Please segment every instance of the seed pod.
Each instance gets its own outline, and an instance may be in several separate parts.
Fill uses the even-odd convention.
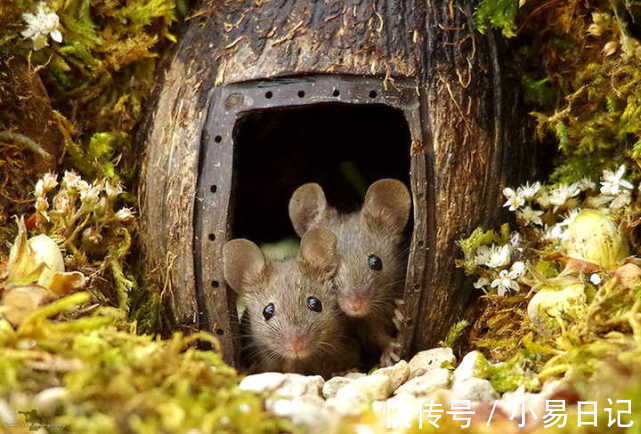
[[[629,255],[628,243],[615,224],[608,216],[597,210],[583,210],[568,227],[563,246],[566,255],[572,258],[590,262],[609,270],[615,268],[618,263]]]

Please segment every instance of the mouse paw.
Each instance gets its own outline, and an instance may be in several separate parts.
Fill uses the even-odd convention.
[[[388,345],[383,352],[380,359],[380,363],[381,367],[385,367],[390,366],[394,364],[400,360],[398,353],[401,347],[400,343],[395,341],[391,341]]]

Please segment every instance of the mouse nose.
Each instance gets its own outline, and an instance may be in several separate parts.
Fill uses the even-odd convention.
[[[309,348],[309,344],[308,340],[305,335],[299,334],[294,334],[289,337],[288,342],[290,350],[296,357],[301,358],[307,355]]]
[[[367,305],[365,297],[361,295],[351,295],[345,299],[341,306],[347,315],[352,316],[362,316],[366,314]]]

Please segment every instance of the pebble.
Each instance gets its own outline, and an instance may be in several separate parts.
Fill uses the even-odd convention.
[[[451,399],[456,400],[465,400],[487,402],[492,402],[500,397],[499,395],[494,389],[492,385],[488,380],[477,378],[469,378],[465,380],[453,383]]]
[[[388,376],[375,374],[372,374],[355,380],[338,390],[336,396],[347,395],[353,392],[355,392],[365,396],[369,400],[379,400],[388,398],[392,392],[390,380]]]
[[[409,378],[410,372],[409,364],[406,361],[402,360],[392,366],[375,370],[371,375],[384,375],[388,377],[390,381],[392,391],[396,390],[399,387]]]
[[[408,366],[410,371],[409,378],[412,379],[423,375],[432,370],[441,368],[443,364],[447,362],[451,364],[456,364],[456,359],[451,348],[445,347],[428,350],[422,351],[416,354],[410,361]]]
[[[326,399],[331,398],[335,396],[339,389],[355,380],[345,377],[334,377],[324,383],[322,393]]]
[[[270,372],[266,373],[256,374],[245,377],[240,383],[239,387],[241,390],[250,391],[261,393],[276,393],[280,396],[285,397],[299,397],[305,395],[320,396],[324,381],[321,376],[306,376],[298,374],[287,374]]]
[[[478,351],[472,351],[465,355],[458,366],[454,371],[452,376],[452,380],[454,384],[476,377],[477,378],[485,378],[487,369],[489,367],[489,363],[483,354]]]
[[[240,383],[239,386],[240,390],[262,393],[268,393],[274,391],[284,383],[286,374],[271,372],[256,374],[245,377]]]
[[[296,399],[287,399],[283,398],[275,399],[268,399],[266,402],[266,408],[277,416],[289,418],[294,423],[305,427],[310,432],[325,432],[332,419],[332,415],[329,410],[324,407],[323,401],[320,397],[308,396],[304,396]]]
[[[388,398],[391,392],[390,381],[388,377],[384,375],[370,375],[352,381],[348,384],[339,389],[334,397],[327,400],[326,404],[328,408],[344,416],[352,416],[360,414],[366,410],[372,401],[377,400],[382,400]]]
[[[398,388],[394,393],[396,395],[407,393],[416,396],[426,396],[437,390],[448,386],[450,374],[449,370],[444,368],[437,368],[439,369],[434,369],[423,375],[412,379]]]

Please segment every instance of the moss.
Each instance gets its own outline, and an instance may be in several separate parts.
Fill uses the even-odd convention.
[[[439,346],[449,347],[453,347],[456,342],[461,336],[465,330],[471,325],[467,320],[463,320],[456,323],[451,327],[446,336],[445,340],[440,342]]]
[[[217,351],[200,351],[193,345],[201,340],[218,347],[216,339],[209,334],[199,333],[186,337],[178,333],[164,341],[144,335],[134,335],[136,324],[126,322],[122,310],[100,308],[87,316],[60,322],[51,318],[63,312],[69,313],[80,308],[91,297],[86,293],[80,293],[57,301],[37,311],[16,331],[0,320],[0,348],[3,354],[0,365],[0,396],[24,416],[29,416],[41,423],[57,425],[70,432],[87,433],[134,432],[186,432],[192,428],[205,432],[270,432],[297,431],[290,423],[268,416],[259,396],[238,389],[239,377],[233,369],[225,365]],[[50,387],[62,387],[66,392],[65,397],[53,411],[43,407],[34,399],[35,394]]]
[[[512,37],[516,35],[516,19],[518,11],[518,4],[516,0],[482,0],[479,4],[474,14],[476,29],[482,33],[486,33],[490,27],[500,30],[505,37]]]
[[[540,382],[532,370],[528,369],[529,360],[522,353],[518,353],[507,361],[496,365],[488,365],[486,377],[492,384],[495,390],[500,393],[509,392],[513,391],[520,387],[528,391],[534,391],[540,388]]]

